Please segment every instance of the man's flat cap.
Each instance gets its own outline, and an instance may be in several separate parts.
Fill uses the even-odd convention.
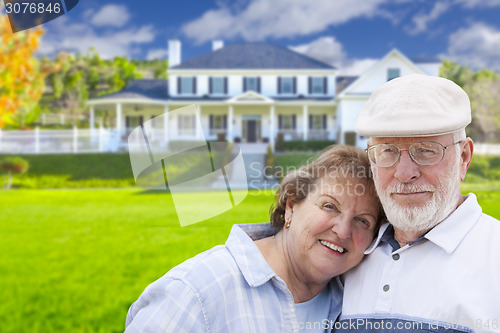
[[[373,92],[358,116],[355,126],[355,130],[359,135],[374,137],[404,137],[433,136],[451,133],[464,128],[471,122],[471,111],[469,98],[463,89],[450,80],[444,78],[419,74],[410,74],[392,80],[382,85]]]

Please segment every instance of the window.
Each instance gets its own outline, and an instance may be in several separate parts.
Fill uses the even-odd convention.
[[[400,76],[400,69],[398,68],[388,68],[387,71],[387,81],[389,81]]]
[[[310,77],[309,80],[309,94],[326,94],[327,90],[327,78],[325,77]]]
[[[281,93],[284,94],[292,94],[293,92],[293,81],[291,77],[283,77],[285,78],[281,78]]]
[[[179,115],[178,120],[178,125],[179,135],[193,135],[195,134],[196,120],[194,115]]]
[[[227,78],[225,77],[211,77],[209,80],[209,90],[210,94],[219,95],[223,95],[227,94]]]
[[[278,94],[295,94],[296,92],[296,78],[294,77],[278,77]]]
[[[309,129],[316,130],[322,130],[326,129],[326,115],[309,115]]]
[[[209,118],[209,124],[210,132],[213,134],[220,132],[224,132],[227,128],[227,115],[210,115]]]
[[[278,120],[278,125],[279,129],[284,131],[291,130],[295,130],[296,126],[296,116],[294,115],[279,115]]]
[[[178,80],[178,93],[181,94],[196,94],[196,79],[193,77],[179,77]]]
[[[250,91],[260,92],[260,82],[259,78],[255,77],[246,77],[245,76],[243,85],[244,87],[244,91]]]

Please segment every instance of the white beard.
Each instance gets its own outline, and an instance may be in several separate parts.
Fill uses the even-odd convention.
[[[396,228],[405,232],[420,233],[425,232],[431,229],[443,220],[455,210],[457,205],[460,194],[460,182],[458,178],[459,170],[459,157],[455,162],[452,167],[444,176],[439,186],[435,187],[430,185],[425,185],[421,186],[410,183],[400,183],[385,189],[381,189],[378,184],[376,172],[374,172],[374,180],[377,192],[386,214],[389,222]],[[432,192],[432,197],[426,204],[418,206],[403,206],[399,204],[391,197],[391,193],[398,192],[421,192],[424,191]]]

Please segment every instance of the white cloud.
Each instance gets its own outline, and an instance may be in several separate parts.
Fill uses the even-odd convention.
[[[130,15],[128,10],[126,6],[122,5],[109,4],[101,8],[97,13],[93,15],[90,21],[91,24],[100,27],[106,26],[117,27],[123,27],[129,21]],[[86,14],[88,15],[88,11]]]
[[[500,70],[500,30],[494,27],[481,23],[473,23],[468,27],[459,29],[449,37],[448,53],[446,57],[460,63],[476,69],[481,68],[487,68],[495,70]]]
[[[346,55],[343,48],[342,44],[336,41],[334,37],[321,37],[308,44],[304,44],[296,46],[292,46],[289,48],[297,52],[305,54],[311,57],[331,65],[337,67],[344,62]]]
[[[296,46],[291,46],[290,49],[329,64],[339,69],[339,75],[359,76],[376,63],[380,59],[373,59],[369,58],[363,59],[348,59],[341,43],[337,41],[334,37],[321,37],[308,44],[304,44]]]
[[[147,59],[149,60],[153,60],[157,59],[162,60],[167,58],[168,56],[168,49],[152,49],[148,51],[147,55]]]
[[[484,7],[493,7],[500,6],[500,0],[455,0],[457,4],[463,5],[463,6],[467,8]]]
[[[125,56],[132,57],[141,50],[137,48],[137,44],[145,44],[153,41],[155,37],[155,32],[152,25],[137,27],[129,27],[125,29],[118,30],[114,29],[101,32],[85,23],[73,23],[65,15],[52,22],[43,38],[38,54],[51,56],[61,51],[86,53],[90,47],[95,47],[102,58],[108,59],[117,56]]]
[[[413,17],[412,20],[414,24],[414,27],[407,27],[406,30],[408,33],[414,35],[426,31],[429,23],[435,20],[449,9],[449,4],[445,2],[436,2],[430,13],[426,14],[420,14]]]
[[[241,37],[246,40],[262,40],[268,38],[287,38],[321,32],[329,26],[341,24],[355,18],[381,16],[386,17],[387,13],[381,11],[379,7],[390,0],[317,0],[313,1],[307,0],[253,0],[244,9],[231,9],[219,3],[219,8],[207,11],[200,17],[183,25],[181,29],[184,34],[196,43],[201,43],[215,39],[231,39],[237,37]]]

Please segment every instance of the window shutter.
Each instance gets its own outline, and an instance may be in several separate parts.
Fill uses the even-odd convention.
[[[293,84],[293,94],[296,94],[296,90],[297,82],[296,77],[293,77],[293,82],[292,80]]]
[[[278,77],[278,94],[281,94],[282,93],[281,84],[281,77]]]
[[[223,118],[223,129],[226,130],[227,128],[227,115],[224,115]]]
[[[177,80],[177,93],[180,94],[181,94],[181,77],[178,77]]]
[[[226,77],[224,77],[224,94],[227,95],[228,91],[228,78]]]
[[[326,114],[324,114],[322,120],[322,125],[323,129],[326,129],[327,127],[327,118]]]
[[[211,77],[209,77],[209,93],[210,95],[213,94],[213,78]]]
[[[292,129],[295,130],[296,128],[296,115],[292,115]]]
[[[259,76],[257,79],[257,92],[260,93],[261,91],[261,79]]]
[[[309,77],[308,80],[308,92],[310,96],[312,93],[312,77]]]
[[[213,115],[209,115],[209,128],[211,131],[214,127],[214,119]]]
[[[143,116],[140,116],[139,119],[139,125],[143,125]]]
[[[179,131],[182,127],[182,119],[181,115],[178,115],[177,119],[178,118],[177,126]]]
[[[129,128],[130,126],[130,117],[128,116],[126,116],[125,119],[126,128]]]
[[[309,115],[309,129],[313,129],[313,116],[311,115]]]
[[[324,77],[323,80],[323,93],[326,94],[327,94],[328,90],[327,83],[328,85],[327,77]]]
[[[283,128],[282,123],[282,115],[279,115],[278,118],[278,128],[281,129]]]
[[[197,92],[196,77],[193,77],[192,85],[193,89],[192,93],[193,93],[195,96]]]
[[[245,77],[243,77],[243,92],[246,92],[247,90],[247,78]]]

